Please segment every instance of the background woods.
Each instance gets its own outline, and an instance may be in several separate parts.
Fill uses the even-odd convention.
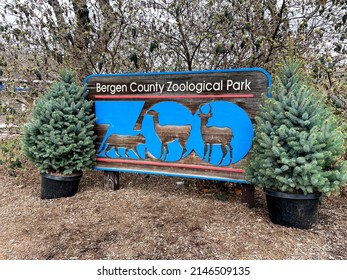
[[[347,3],[342,0],[299,1],[295,0],[265,0],[261,1],[249,0],[150,0],[146,1],[110,0],[43,0],[33,1],[5,0],[0,3],[0,81],[6,85],[6,97],[26,105],[29,113],[34,98],[47,88],[47,82],[56,78],[60,69],[69,67],[77,71],[80,82],[88,75],[95,73],[105,73],[194,70],[251,67],[263,67],[271,73],[278,61],[287,54],[298,56],[316,71],[313,79],[317,85],[324,87],[333,104],[342,110],[347,103],[343,94],[346,89],[346,78],[343,74],[345,70],[347,47]],[[2,113],[7,113],[7,121],[23,122],[23,120],[14,116],[9,104],[2,101]],[[17,91],[18,83],[30,87],[30,91]]]

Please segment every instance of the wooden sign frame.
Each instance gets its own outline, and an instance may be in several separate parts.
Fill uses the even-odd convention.
[[[84,82],[87,92],[87,99],[94,101],[94,109],[96,116],[95,132],[97,136],[95,144],[97,152],[95,170],[131,172],[208,179],[240,183],[246,183],[243,173],[246,162],[250,153],[254,135],[253,128],[254,119],[261,101],[263,94],[268,94],[272,82],[269,73],[261,68],[245,68],[243,69],[209,70],[203,71],[112,74],[96,74],[88,76]]]

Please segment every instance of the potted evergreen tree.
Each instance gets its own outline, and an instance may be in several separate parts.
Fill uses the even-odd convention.
[[[271,98],[265,99],[259,110],[256,118],[255,135],[252,153],[245,172],[246,180],[250,183],[265,190],[270,219],[277,224],[306,229],[311,228],[317,223],[319,203],[323,194],[327,196],[339,192],[341,187],[347,180],[347,166],[343,158],[346,148],[346,130],[341,119],[338,118],[324,100],[324,96],[305,79],[301,64],[293,59],[288,59],[279,70],[271,91]]]
[[[38,100],[33,109],[31,120],[24,128],[23,147],[24,154],[33,162],[38,166],[41,173],[41,198],[47,199],[71,196],[75,195],[78,190],[78,185],[83,171],[92,167],[95,161],[94,136],[93,128],[95,117],[92,113],[92,103],[84,98],[84,89],[76,83],[75,73],[68,70],[63,70],[60,75],[61,81],[54,82],[45,95]]]

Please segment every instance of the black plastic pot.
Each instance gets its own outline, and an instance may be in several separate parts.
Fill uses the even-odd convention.
[[[265,190],[268,210],[270,219],[273,223],[278,224],[289,227],[293,227],[303,229],[309,229],[313,227],[317,224],[318,218],[318,212],[320,201],[321,194],[310,194],[306,195],[300,194],[292,194],[280,192],[269,190]]]
[[[41,174],[41,199],[48,199],[66,197],[74,196],[77,193],[80,180],[82,176],[82,173],[76,175],[70,176],[60,176],[42,173]]]

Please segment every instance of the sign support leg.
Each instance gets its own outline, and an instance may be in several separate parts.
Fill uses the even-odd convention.
[[[108,189],[117,190],[120,188],[119,177],[119,172],[117,171],[104,171],[104,187]]]
[[[255,203],[255,189],[253,185],[245,184],[243,184],[241,190],[241,203],[245,203],[247,204],[249,208],[254,207]]]

